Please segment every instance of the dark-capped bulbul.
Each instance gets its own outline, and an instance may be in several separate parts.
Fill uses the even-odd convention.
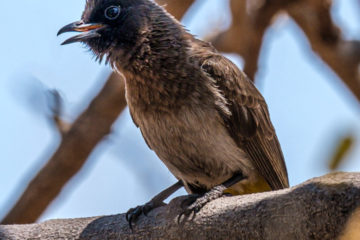
[[[63,27],[58,34],[71,31],[82,33],[67,40],[63,44],[81,42],[88,46],[99,60],[106,59],[114,70],[124,75],[126,79],[126,97],[134,123],[139,127],[146,142],[179,181],[153,198],[149,203],[129,210],[127,217],[130,224],[143,213],[147,214],[150,210],[163,205],[166,198],[182,186],[192,195],[183,210],[186,215],[199,211],[206,203],[227,193],[234,195],[281,189],[289,186],[287,172],[281,148],[269,116],[267,105],[262,96],[250,79],[229,60],[223,56],[210,44],[197,39],[183,28],[180,23],[160,6],[149,0],[87,0],[81,20]]]

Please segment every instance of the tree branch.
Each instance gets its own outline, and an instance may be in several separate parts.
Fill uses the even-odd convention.
[[[309,41],[314,52],[318,54],[323,61],[336,73],[357,99],[360,101],[360,73],[359,69],[360,59],[360,41],[348,41],[343,38],[341,34],[341,30],[336,26],[331,17],[331,1],[317,0],[307,0],[305,1],[297,1],[297,3],[292,5],[287,8],[288,13],[296,22],[304,32]]]
[[[232,197],[226,197],[210,202],[199,212],[193,220],[188,219],[179,225],[176,220],[181,210],[180,205],[184,197],[176,198],[168,205],[150,212],[148,217],[142,216],[137,223],[133,233],[131,232],[123,214],[112,216],[62,220],[53,220],[38,224],[5,226],[0,226],[0,239],[7,239],[93,239],[186,239],[190,240],[209,239],[272,239],[281,240],[296,239],[300,240],[311,239],[316,240],[347,239],[360,233],[359,223],[360,217],[360,173],[337,173],[313,179],[291,189]]]
[[[70,129],[64,134],[61,143],[59,147],[52,157],[31,182],[14,207],[2,221],[3,224],[24,223],[31,223],[37,220],[38,218],[52,201],[60,192],[64,186],[81,168],[94,148],[110,131],[111,126],[126,105],[124,81],[118,74],[112,74],[99,94],[85,111],[72,125]]]
[[[254,79],[258,66],[258,60],[264,35],[267,29],[278,12],[285,11],[290,15],[304,32],[309,41],[314,52],[318,54],[323,61],[335,72],[356,98],[360,101],[360,72],[359,68],[360,60],[360,41],[348,41],[343,38],[341,34],[341,30],[336,26],[331,16],[331,5],[332,1],[322,0],[315,0],[291,1],[287,0],[245,1],[231,0],[231,7],[233,19],[232,24],[228,30],[218,35],[211,40],[214,46],[220,51],[237,53],[242,56],[245,62],[244,70],[251,79]]]
[[[247,1],[231,0],[232,23],[229,29],[210,40],[219,51],[236,53],[243,57],[245,64],[244,71],[253,81],[258,68],[258,60],[263,41],[263,38],[267,28],[268,28],[277,12],[282,9],[284,2],[283,0],[278,0],[270,2],[268,1],[256,1],[258,0]]]

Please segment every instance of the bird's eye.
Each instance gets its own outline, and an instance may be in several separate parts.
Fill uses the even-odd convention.
[[[105,9],[105,17],[110,20],[114,20],[115,19],[120,15],[120,10],[121,12],[120,6],[110,6]]]

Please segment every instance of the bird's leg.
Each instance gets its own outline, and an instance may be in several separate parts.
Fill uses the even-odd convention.
[[[180,179],[178,182],[169,187],[158,194],[147,203],[145,205],[141,205],[134,208],[129,209],[126,214],[126,219],[129,223],[130,228],[132,229],[132,223],[136,221],[139,216],[143,213],[146,216],[152,210],[161,206],[164,206],[165,204],[163,201],[176,191],[184,185]]]
[[[246,179],[246,178],[242,173],[238,173],[223,183],[214,187],[203,195],[190,195],[188,199],[184,200],[183,204],[182,202],[182,207],[185,208],[183,212],[179,215],[178,220],[180,222],[182,216],[185,216],[187,219],[192,213],[194,218],[196,214],[196,213],[200,211],[202,207],[204,207],[207,203],[211,201],[219,198],[224,195],[224,191],[228,188],[242,180]]]

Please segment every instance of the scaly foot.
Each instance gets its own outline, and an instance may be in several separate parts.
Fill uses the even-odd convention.
[[[179,224],[181,221],[182,216],[184,216],[184,220],[188,218],[192,215],[193,215],[192,220],[196,215],[207,203],[211,201],[219,198],[223,196],[224,195],[224,191],[226,187],[222,185],[220,185],[213,188],[209,191],[203,195],[189,195],[189,197],[182,202],[181,207],[185,210],[179,215],[178,220]]]

